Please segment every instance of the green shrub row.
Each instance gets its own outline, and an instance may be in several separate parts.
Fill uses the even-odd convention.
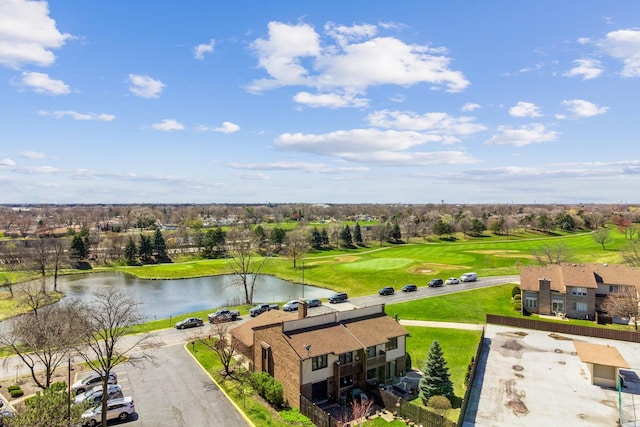
[[[274,407],[281,408],[284,403],[283,388],[282,384],[273,378],[272,376],[265,372],[254,372],[250,377],[250,381],[251,385],[256,392]]]

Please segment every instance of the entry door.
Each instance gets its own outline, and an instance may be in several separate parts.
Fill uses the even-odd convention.
[[[565,311],[564,306],[564,302],[562,301],[553,301],[552,304],[552,312],[555,313],[564,313]]]
[[[325,380],[312,384],[312,402],[318,402],[322,401],[327,400],[327,381]]]

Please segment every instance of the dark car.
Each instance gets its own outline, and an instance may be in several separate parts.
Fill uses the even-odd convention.
[[[380,289],[378,293],[383,296],[389,295],[393,295],[394,293],[395,292],[393,287],[384,287]]]
[[[413,292],[418,290],[418,289],[417,285],[413,284],[406,284],[402,289],[403,292]]]
[[[347,293],[342,292],[340,293],[336,293],[332,295],[328,298],[329,302],[333,304],[347,301],[348,297]]]
[[[188,318],[178,322],[175,324],[175,328],[180,329],[190,328],[195,327],[203,326],[204,325],[204,321],[202,319],[193,317],[195,318]]]
[[[444,281],[440,278],[435,278],[437,279],[432,279],[432,280],[428,282],[428,287],[439,287],[443,286]]]
[[[319,299],[309,299],[307,300],[306,301],[307,305],[309,308],[314,307],[319,307],[322,305],[322,301]]]

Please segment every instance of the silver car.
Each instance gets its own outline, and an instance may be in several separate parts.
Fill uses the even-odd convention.
[[[283,305],[282,309],[284,310],[282,311],[296,311],[298,310],[299,302],[298,300],[292,300],[287,303]]]
[[[90,375],[74,383],[71,387],[71,391],[77,394],[83,393],[97,385],[101,385],[102,377],[98,374],[93,371]],[[107,382],[109,384],[117,384],[117,376],[113,371],[109,375]]]
[[[103,393],[102,385],[98,385],[87,391],[78,395],[74,399],[74,403],[79,404],[85,402],[92,403],[90,404],[101,402]],[[107,392],[108,400],[124,397],[122,393],[121,385],[116,384],[107,384]]]
[[[107,403],[107,420],[113,420],[117,419],[121,421],[126,421],[135,411],[135,406],[132,397],[125,397],[122,398],[111,400]],[[83,413],[81,417],[83,425],[94,426],[98,425],[101,421],[102,413],[102,409],[101,404],[98,404]]]

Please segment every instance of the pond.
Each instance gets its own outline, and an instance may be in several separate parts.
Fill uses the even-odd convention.
[[[138,302],[142,303],[141,311],[146,320],[151,320],[167,318],[182,314],[225,306],[244,303],[244,291],[242,287],[233,283],[234,276],[226,275],[174,280],[146,280],[115,272],[95,273],[62,276],[58,278],[58,289],[64,293],[66,298],[89,301],[94,290],[107,287],[116,287],[131,293]],[[262,275],[257,280],[253,301],[262,303],[283,302],[299,298],[325,298],[333,294],[331,290],[305,285],[296,284],[270,276]]]

